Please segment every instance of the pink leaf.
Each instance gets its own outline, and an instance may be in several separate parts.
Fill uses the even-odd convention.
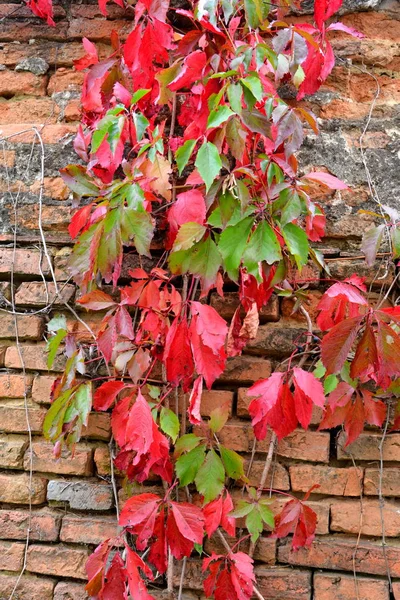
[[[304,176],[304,179],[310,179],[322,183],[331,189],[336,190],[343,190],[348,189],[348,186],[343,182],[334,176],[328,173],[322,172],[311,172]]]
[[[199,425],[202,421],[200,410],[203,384],[203,379],[200,375],[194,382],[192,391],[190,395],[189,402],[188,414],[190,423],[194,425]]]

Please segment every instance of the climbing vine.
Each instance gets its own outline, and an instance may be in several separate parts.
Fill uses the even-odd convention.
[[[203,557],[204,592],[217,600],[248,600],[258,592],[253,567],[254,544],[267,524],[278,539],[293,533],[292,549],[311,545],[318,519],[306,501],[292,497],[275,516],[263,493],[275,444],[299,426],[308,428],[314,405],[323,410],[320,430],[343,426],[349,443],[358,438],[366,422],[380,427],[386,419],[388,396],[398,395],[400,307],[370,306],[364,281],[355,275],[342,282],[331,282],[318,305],[317,327],[326,335],[316,337],[305,304],[306,292],[297,275],[310,260],[330,275],[318,247],[327,222],[322,208],[313,198],[315,183],[330,190],[345,190],[347,185],[325,171],[299,172],[296,156],[306,132],[318,133],[317,118],[297,101],[317,91],[335,65],[329,32],[341,31],[360,38],[359,32],[331,19],[343,0],[315,0],[314,23],[288,24],[284,17],[296,3],[291,0],[213,0],[177,3],[166,0],[138,0],[133,7],[128,0],[126,9],[135,12],[132,30],[123,45],[115,32],[111,35],[112,55],[100,61],[95,45],[84,38],[85,55],[74,64],[86,73],[81,97],[82,121],[73,145],[81,162],[66,166],[60,173],[72,192],[74,212],[68,231],[75,242],[69,268],[81,292],[78,302],[86,309],[104,314],[94,346],[78,345],[61,315],[49,322],[49,369],[62,343],[66,357],[65,371],[55,384],[44,427],[45,436],[55,444],[56,457],[65,444],[72,452],[92,409],[111,412],[112,430],[117,449],[113,464],[129,483],[162,480],[164,492],[135,494],[126,501],[119,516],[120,536],[101,543],[87,562],[89,596],[100,599],[123,600],[129,592],[135,600],[151,600],[148,583],[173,590],[173,559],[184,562],[194,551],[204,556],[203,541],[218,534],[227,552]],[[229,416],[229,407],[214,408],[209,419],[202,418],[202,392],[223,374],[228,357],[238,356],[257,334],[259,312],[273,294],[293,298],[308,323],[283,368],[249,388],[249,411],[257,441],[270,436],[270,447],[258,489],[250,485],[242,457],[220,441],[220,434]],[[398,216],[387,210],[382,223],[367,232],[362,246],[371,265],[385,233],[390,235],[394,259],[400,255]],[[222,296],[227,286],[238,289],[240,303],[229,326],[208,302],[211,290]],[[51,0],[28,0],[32,11],[53,25]],[[248,530],[230,547],[224,536],[236,537],[236,519]],[[241,499],[235,503],[230,493],[232,481],[243,488]],[[298,100],[287,103],[278,95],[284,85]],[[135,251],[132,267],[127,272],[123,261]],[[320,359],[311,371],[307,359],[318,354]],[[250,538],[249,552],[238,549]],[[107,0],[99,0],[100,8],[105,15]],[[97,363],[97,376],[92,376],[92,363]],[[393,427],[400,426],[399,410]]]

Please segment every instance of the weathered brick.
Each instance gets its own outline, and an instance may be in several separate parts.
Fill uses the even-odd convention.
[[[65,108],[64,113],[64,118],[66,122],[80,121],[82,112],[82,106],[80,100],[77,98],[72,98],[68,103]]]
[[[277,323],[270,323],[260,326],[255,340],[251,341],[246,347],[244,351],[248,354],[265,355],[269,357],[282,357],[290,355],[296,347],[296,344],[304,342],[306,329],[298,323],[288,320],[282,319]]]
[[[0,80],[0,96],[7,98],[17,95],[30,94],[41,96],[45,95],[46,91],[46,78],[42,76],[37,76],[32,73],[26,72],[19,72],[8,70],[3,70]]]
[[[27,570],[30,572],[56,576],[67,577],[74,579],[86,579],[85,563],[90,552],[89,548],[77,547],[70,547],[63,545],[38,545],[34,544],[28,548],[27,557]]]
[[[70,208],[65,205],[43,205],[41,217],[41,222],[43,230],[53,233],[59,233],[66,232],[71,219]],[[38,204],[22,206],[19,211],[19,227],[31,231],[35,231],[39,232],[39,207]]]
[[[225,371],[220,376],[218,380],[219,382],[239,384],[241,385],[254,383],[260,379],[269,377],[272,368],[271,363],[269,360],[257,357],[251,357],[243,355],[245,356],[229,358],[227,361]]]
[[[31,575],[23,575],[19,580],[17,590],[13,591],[18,578],[18,575],[13,576],[5,573],[0,573],[0,598],[8,599],[14,591],[13,599],[16,600],[53,600],[53,593],[55,582],[54,580],[48,578],[38,577]]]
[[[33,380],[32,391],[32,400],[39,404],[50,404],[50,395],[52,386],[56,378],[54,376],[42,375],[34,377],[36,378]]]
[[[305,570],[295,569],[288,570],[286,567],[271,567],[269,568],[262,566],[254,568],[257,580],[257,588],[266,600],[311,600],[312,589],[311,582],[311,572]]]
[[[277,450],[278,456],[306,461],[329,463],[329,452],[330,438],[329,433],[321,432],[305,431],[297,428],[295,431],[279,442]],[[231,419],[219,433],[219,438],[223,444],[236,451],[241,452],[251,452],[254,438],[253,430],[248,423]],[[268,451],[270,435],[267,435],[266,439],[257,443],[257,451],[263,453]]]
[[[285,491],[290,489],[289,477],[288,472],[284,466],[279,463],[274,463],[268,475],[265,487],[267,488],[271,486],[276,489]],[[253,462],[249,477],[250,485],[256,486],[259,484],[265,462],[256,460]],[[246,459],[244,466],[245,473],[246,473],[250,462]]]
[[[383,496],[394,496],[400,497],[400,470],[397,468],[393,468],[385,466],[382,473],[382,484],[381,484]],[[364,494],[376,496],[379,494],[380,476],[380,469],[365,469],[364,484]]]
[[[31,43],[24,43],[22,40],[19,44],[11,43],[2,43],[0,49],[0,63],[10,67],[14,66],[26,59],[40,57],[46,60],[49,65],[57,65],[57,67],[73,67],[73,61],[82,57],[86,53],[81,42],[68,41],[69,43],[56,44],[52,41],[38,39],[34,40],[30,39]],[[111,47],[101,43],[96,45],[100,60],[113,53]]]
[[[13,136],[13,141],[17,143],[32,143],[36,138],[34,131],[29,129],[33,127],[41,129],[41,134],[42,140],[44,144],[57,144],[68,139],[72,139],[78,126],[69,124],[50,124],[42,129],[42,124],[36,122],[30,123],[14,123],[0,126],[1,132],[4,137]]]
[[[36,98],[29,98],[16,96],[8,100],[0,103],[0,126],[15,121],[22,123],[40,122],[56,123],[60,113],[60,109],[51,98],[42,97]]]
[[[48,485],[47,494],[47,499],[52,506],[62,506],[68,504],[72,510],[109,510],[113,505],[113,495],[111,486],[104,483],[93,483],[75,480],[69,481],[68,480],[50,480]]]
[[[366,535],[380,536],[382,531],[379,501],[375,500],[364,499],[362,505],[362,521],[361,518],[361,505],[359,501],[344,501],[334,500],[331,504],[331,530],[336,532],[355,533],[361,532]],[[383,518],[385,526],[385,533],[387,537],[396,537],[400,535],[400,503],[386,500],[383,507]]]
[[[230,320],[233,316],[240,303],[239,294],[235,292],[226,292],[223,297],[212,293],[210,305],[225,319]],[[277,295],[272,295],[267,304],[260,309],[260,322],[279,321],[279,301]],[[242,312],[242,317],[246,316],[244,309]]]
[[[314,585],[314,600],[352,600],[356,598],[359,600],[389,600],[389,586],[387,581],[357,576],[357,580],[355,580],[354,575],[349,575],[334,573],[315,573],[313,581]]]
[[[44,328],[44,323],[43,318],[36,315],[18,315],[16,320],[17,324],[17,328],[15,323],[14,316],[10,314],[1,313],[0,318],[0,334],[1,338],[16,339],[18,330],[18,336],[20,340],[41,340]]]
[[[14,435],[0,435],[0,467],[7,469],[19,469],[23,468],[23,460],[26,447],[27,447],[28,441],[27,437]]]
[[[117,31],[121,40],[124,41],[129,34],[132,28],[132,24],[128,21],[124,20],[118,20],[108,21],[103,18],[95,19],[74,19],[70,22],[68,30],[68,38],[76,38],[89,37],[94,42],[100,41],[109,42],[112,31]]]
[[[111,474],[110,455],[109,448],[106,446],[102,446],[100,447],[96,447],[94,454],[94,460],[96,467],[97,474],[102,477],[107,476]]]
[[[32,380],[33,378],[31,374],[26,374],[25,378],[22,374],[4,373],[0,373],[0,398],[23,398],[25,393],[25,385],[28,389],[32,384]]]
[[[111,422],[110,415],[106,413],[93,412],[89,415],[87,427],[83,427],[82,432],[82,437],[86,437],[92,439],[104,440],[106,441],[110,439],[111,431]]]
[[[345,434],[341,434],[338,439],[337,448],[337,455],[338,459],[346,459],[351,460],[351,456],[356,460],[372,461],[376,460],[380,460],[380,454],[379,447],[382,436],[378,433],[365,433],[360,434],[358,439],[346,448],[344,447],[345,441]],[[383,457],[384,461],[391,461],[400,462],[400,433],[391,433],[385,437],[383,448]]]
[[[52,40],[61,42],[65,42],[67,37],[68,23],[66,20],[57,22],[55,27],[49,27],[45,21],[41,19],[33,21],[31,19],[18,21],[10,18],[2,23],[1,34],[1,40],[4,41],[15,42],[15,40],[23,42],[28,42],[32,39],[37,39],[44,38],[48,40]]]
[[[354,467],[346,468],[338,468],[326,466],[314,465],[294,465],[289,467],[291,486],[292,490],[298,492],[305,492],[316,484],[320,486],[313,491],[317,494],[326,494],[342,496],[359,496],[361,491],[362,479],[363,471]]]
[[[55,587],[53,600],[84,600],[89,599],[85,591],[85,583],[79,583],[65,582],[59,581]]]
[[[32,478],[32,485],[30,488],[30,479],[28,474],[10,474],[0,473],[0,502],[15,504],[28,504],[30,500],[33,505],[41,504],[45,502],[46,496],[47,481],[44,477],[34,476]]]
[[[0,431],[3,431],[7,433],[27,433],[26,413],[24,405],[18,406],[12,405],[9,403],[0,405]],[[35,408],[28,406],[28,415],[29,423],[32,433],[42,433],[43,423],[47,411],[40,408]]]
[[[30,540],[35,541],[57,541],[61,523],[61,515],[57,513],[52,512],[47,509],[37,510],[32,511],[30,525]],[[7,509],[5,510],[0,510],[0,536],[4,539],[25,540],[27,535],[27,530],[29,523],[29,511],[18,509],[13,510]]]
[[[41,307],[46,306],[51,303],[54,307],[63,306],[64,302],[69,302],[73,299],[75,292],[75,288],[72,284],[60,285],[60,296],[56,295],[54,283],[50,282],[45,285],[41,282],[24,282],[19,286],[15,296],[15,304],[21,306],[29,306]]]
[[[296,302],[294,298],[282,298],[281,311],[282,316],[286,318],[307,326],[306,317],[299,311],[293,313]],[[304,307],[307,311],[313,323],[314,323],[318,314],[317,307],[322,296],[322,292],[316,290],[312,290],[307,294],[307,298]]]
[[[57,92],[72,91],[80,91],[83,83],[84,75],[81,71],[77,71],[70,69],[62,68],[58,68],[55,74],[51,75],[48,85],[47,92],[50,95]]]
[[[336,259],[327,262],[331,273],[331,277],[335,279],[342,280],[350,276],[354,273],[361,277],[365,277],[365,283],[367,286],[371,285],[377,287],[391,283],[394,275],[394,269],[390,268],[386,269],[386,263],[378,262],[373,274],[370,269],[366,264],[364,260],[344,260]],[[361,235],[365,228],[365,223],[359,221],[361,228]],[[385,279],[380,278],[386,273]],[[360,214],[356,216],[360,219]]]
[[[201,401],[201,416],[210,416],[211,412],[218,407],[226,406],[229,407],[229,414],[232,414],[233,392],[222,390],[203,390]],[[188,407],[188,400],[189,396],[181,394],[179,398],[179,409],[181,413],[184,406]]]
[[[4,541],[0,540],[0,570],[11,571],[20,571],[23,563],[24,550],[25,546],[23,543]]]
[[[380,541],[375,542],[363,540],[358,541],[356,536],[352,538],[336,536],[316,538],[309,549],[302,548],[295,552],[291,550],[291,540],[285,541],[278,549],[278,557],[280,562],[299,566],[312,567],[333,570],[353,571],[353,562],[357,573],[386,575],[386,566],[384,553]],[[386,548],[387,555],[391,571],[392,577],[400,577],[400,543],[389,541]]]
[[[82,544],[99,544],[106,539],[116,537],[118,533],[117,517],[102,517],[67,515],[63,518],[60,536],[60,541]]]
[[[38,195],[43,185],[43,192],[44,196],[48,196],[54,200],[66,200],[69,196],[69,190],[61,177],[47,177],[47,176],[43,178],[43,182],[41,181],[35,181],[30,187],[30,191]],[[59,286],[63,288],[62,292],[70,286]]]
[[[29,370],[44,371],[48,371],[47,362],[47,358],[48,354],[46,350],[46,346],[41,344],[33,345],[25,344],[21,346],[21,351],[25,368]],[[10,346],[6,349],[5,360],[5,366],[9,368],[18,369],[22,368],[20,357],[16,346]],[[56,357],[52,366],[52,371],[63,371],[65,362],[65,357],[62,355],[60,350]]]
[[[32,444],[32,466],[33,470],[43,472],[67,475],[91,475],[93,472],[93,449],[84,444],[77,444],[73,456],[66,450],[63,450],[60,458],[56,459],[53,455],[53,445],[48,442],[40,440],[34,440]],[[29,468],[28,450],[25,456],[25,469]]]
[[[14,275],[20,275],[41,276],[40,265],[44,275],[50,275],[50,269],[47,260],[38,250],[17,248],[15,252],[15,261],[14,258],[14,252],[12,248],[0,248],[0,274],[9,274],[13,267]],[[4,129],[2,129],[3,134],[4,136]]]

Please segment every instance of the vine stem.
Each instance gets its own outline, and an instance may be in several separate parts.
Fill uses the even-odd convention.
[[[386,548],[386,537],[385,530],[384,511],[385,501],[383,495],[382,488],[384,465],[384,456],[383,454],[385,441],[389,424],[390,416],[390,401],[387,407],[387,411],[384,429],[383,431],[381,440],[379,446],[380,459],[379,464],[379,490],[378,488],[380,514],[382,535],[382,547],[389,586],[390,591],[392,594],[392,581],[389,562],[388,560]]]
[[[263,490],[266,486],[266,481],[272,464],[275,448],[277,444],[277,437],[274,431],[272,431],[271,438],[263,470],[257,491],[257,500],[261,497]],[[312,340],[313,332],[312,320],[307,310],[303,306],[299,306],[299,310],[305,318],[307,323],[307,337],[304,351],[298,364],[298,368],[301,368],[305,363]],[[249,551],[249,556],[253,557],[255,549],[255,543],[251,541]],[[289,381],[289,388],[292,383],[292,376]]]

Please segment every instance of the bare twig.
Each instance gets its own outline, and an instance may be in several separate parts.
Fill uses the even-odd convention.
[[[392,581],[389,562],[388,560],[386,548],[386,537],[385,530],[384,511],[385,503],[382,490],[384,465],[384,458],[383,454],[385,441],[388,429],[390,416],[390,402],[388,402],[386,419],[384,428],[379,446],[380,459],[379,470],[379,483],[378,492],[380,513],[382,536],[382,548],[385,562],[385,566],[391,594],[392,592]]]

